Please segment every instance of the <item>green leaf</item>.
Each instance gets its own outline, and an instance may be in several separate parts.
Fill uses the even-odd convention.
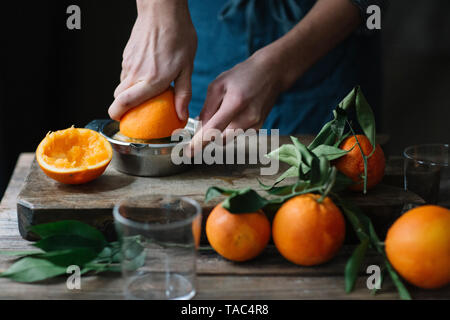
[[[339,192],[345,190],[351,185],[354,183],[353,180],[342,173],[341,172],[337,172],[336,179],[335,183],[332,190],[334,191],[332,192]]]
[[[345,271],[345,291],[348,293],[352,291],[358,276],[359,271],[363,262],[365,255],[369,246],[369,240],[370,239],[366,238],[357,246],[352,255],[349,259],[346,264]]]
[[[323,180],[321,176],[321,169],[320,162],[319,158],[315,157],[316,158],[313,158],[311,162],[310,181],[311,185],[316,185],[319,181]]]
[[[332,195],[336,203],[342,210],[344,214],[352,226],[356,234],[361,242],[369,238],[367,230],[365,226],[361,221],[357,210],[354,206],[343,200],[335,194]]]
[[[262,208],[269,203],[266,199],[262,197],[255,191],[250,188],[238,189],[235,190],[219,188],[220,187],[210,187],[207,191],[205,198],[206,198],[205,202],[209,201],[209,200],[218,195],[224,194],[229,195],[222,204],[223,207],[232,213],[244,213],[253,212],[258,210]]]
[[[93,271],[97,274],[104,272],[119,272],[123,271],[121,265],[117,264],[97,264],[91,263],[93,264],[89,264],[84,268],[81,271],[82,274],[88,272]],[[129,271],[133,271],[137,269],[143,265],[135,264],[132,267],[130,264],[130,268]]]
[[[276,182],[270,185],[267,185],[261,182],[262,181],[258,178],[256,178],[260,186],[263,190],[267,190],[268,191],[272,189],[277,183]]]
[[[110,245],[108,245],[97,255],[96,259],[97,261],[99,260],[106,259],[110,259],[113,251]]]
[[[75,235],[53,235],[40,240],[33,245],[47,252],[52,251],[71,249],[80,248],[88,248],[98,253],[102,251],[106,244],[107,243],[100,240],[90,239]]]
[[[116,248],[106,247],[104,249],[97,257],[93,262],[100,263],[104,262],[109,263],[119,263],[121,260],[121,249],[120,247]]]
[[[122,243],[122,253],[124,268],[131,271],[137,269],[141,267],[145,264],[146,254],[145,248],[142,243],[142,237],[138,236],[130,236],[123,238]]]
[[[325,182],[321,184],[324,185],[323,190],[319,192],[322,194],[318,201],[319,203],[323,201],[328,195],[331,191],[336,181],[337,171],[336,167],[332,167],[331,170],[327,169],[329,173],[326,175]],[[329,166],[329,162],[327,160],[327,162]]]
[[[209,187],[206,192],[205,197],[205,203],[207,203],[213,199],[217,197],[222,195],[223,194],[221,188],[215,187]]]
[[[299,172],[299,170],[297,167],[293,166],[288,169],[281,175],[276,179],[275,184],[277,184],[285,179],[290,177],[294,177],[298,176]]]
[[[377,250],[383,257],[386,268],[391,278],[399,293],[400,298],[406,300],[410,300],[411,296],[398,275],[388,260],[384,252],[384,249],[381,247],[379,238],[376,233],[370,218],[363,214],[359,208],[343,200],[337,196],[333,195],[336,201],[341,208],[352,225],[356,233],[362,242],[366,239],[369,239],[371,246]]]
[[[213,186],[214,187],[209,187],[205,195],[205,203],[207,203],[213,199],[219,196],[224,195],[228,195],[233,194],[238,191],[235,190],[222,188]]]
[[[133,271],[138,269],[143,266],[144,266],[146,257],[146,253],[147,252],[143,251],[133,259],[131,260],[127,260],[125,264],[124,265],[124,269],[125,269],[129,271]]]
[[[223,208],[227,209],[231,213],[239,214],[240,213],[245,213],[254,212],[261,209],[269,203],[269,201],[262,197],[255,191],[249,188],[240,191],[228,197],[222,204]]]
[[[351,135],[351,134],[352,133],[348,132],[344,134],[343,134],[341,138],[337,140],[335,144],[333,146],[338,148],[345,139]]]
[[[114,263],[120,263],[121,259],[122,259],[122,255],[120,251],[121,250],[113,252],[111,262]]]
[[[299,191],[304,189],[310,185],[308,181],[299,181],[296,183],[278,187],[274,187],[266,192],[270,193],[268,194],[275,195],[286,195],[291,193],[294,186],[295,188],[295,192]]]
[[[322,156],[320,158],[319,156],[320,162],[320,173],[321,179],[319,183],[322,185],[326,185],[327,183],[330,179],[330,172],[331,174],[330,167],[330,163],[326,157]]]
[[[272,185],[267,185],[263,184],[258,178],[257,180],[259,184],[265,191],[270,192],[274,187],[287,178],[293,177],[297,177],[299,174],[299,168],[292,166],[280,175],[275,181]]]
[[[293,186],[290,186],[291,190],[291,193],[275,198],[269,200],[269,204],[267,205],[277,204],[281,204],[290,199],[296,196],[308,193],[313,193],[322,191],[323,187],[324,186],[313,187],[303,188],[299,191],[292,192]]]
[[[41,238],[45,238],[53,236],[62,235],[71,236],[69,235],[79,236],[87,239],[91,239],[98,242],[107,243],[102,233],[93,227],[87,224],[78,221],[72,220],[66,220],[62,221],[54,222],[33,226],[29,229]]]
[[[347,111],[351,108],[355,106],[355,102],[356,98],[357,87],[356,87],[352,89],[343,100],[339,103],[339,107],[345,111]]]
[[[333,133],[333,129],[332,127],[335,120],[332,120],[324,125],[313,141],[312,141],[308,147],[311,150],[315,148],[320,145],[327,145],[334,142],[335,138],[335,136]]]
[[[360,126],[364,133],[367,137],[373,146],[373,150],[375,149],[376,141],[375,142],[376,136],[376,132],[375,119],[374,114],[371,108],[361,90],[359,86],[356,89],[357,93],[356,94],[356,101],[355,105],[356,109],[356,115]]]
[[[61,275],[66,273],[66,268],[54,264],[49,261],[42,259],[31,257],[25,257],[15,263],[6,271],[1,274],[0,273],[0,277],[4,277],[20,282],[32,282],[39,281]]]
[[[391,278],[399,293],[400,298],[404,300],[411,300],[411,297],[407,289],[402,282],[400,277],[394,269],[387,258],[384,249],[380,244],[380,240],[370,219],[365,214],[360,214],[361,219],[366,227],[369,231],[369,234],[371,241],[372,246],[383,256],[385,265],[388,272]]]
[[[299,182],[300,181],[305,181],[306,183],[307,177],[306,179],[306,175],[310,170],[310,169],[306,164],[302,163],[300,163],[297,173]],[[308,181],[307,181],[308,183],[310,182]]]
[[[367,158],[369,158],[365,155],[361,146],[355,132],[354,131],[350,123],[349,122],[349,126],[352,133],[355,139],[357,147],[358,147],[360,152],[363,159],[364,167],[363,186],[363,193],[366,194],[367,192]],[[372,152],[372,154],[375,149],[374,147]],[[354,145],[352,148],[355,147]]]
[[[343,150],[339,148],[332,146],[322,145],[320,145],[311,151],[318,157],[325,156],[329,161],[337,159],[345,155],[346,154],[352,150]]]
[[[36,255],[36,258],[44,259],[58,266],[67,267],[71,265],[75,265],[82,266],[86,263],[93,260],[97,257],[98,253],[93,250],[89,248],[73,248],[75,249],[70,249],[53,251],[40,254]]]
[[[87,272],[94,271],[98,274],[98,273],[110,271],[111,272],[121,272],[121,267],[120,262],[122,261],[121,246],[119,241],[109,243],[97,257],[93,260],[85,264],[82,270],[82,274]],[[133,255],[130,260],[132,260],[141,254],[144,248],[141,244],[140,245],[141,240],[139,236],[135,237],[127,237],[129,243],[134,243],[128,247],[133,247],[134,252],[130,252],[130,248],[128,251],[128,256]]]
[[[278,160],[286,163],[292,166],[298,167],[301,160],[300,154],[298,150],[296,149],[294,145],[290,144],[285,144],[273,151],[268,154],[267,153],[267,157],[274,159],[278,159]]]
[[[11,256],[26,256],[35,255],[43,252],[36,250],[30,250],[28,251],[0,251],[0,255]]]
[[[121,266],[122,265],[110,265],[102,271],[116,272],[120,272],[122,271]],[[140,268],[145,262],[145,259],[144,262],[142,265],[139,265]]]
[[[313,159],[316,158],[317,158],[307,147],[298,140],[298,138],[291,136],[291,139],[293,143],[301,155],[301,162],[305,164],[310,167]]]
[[[389,262],[387,258],[385,256],[385,265],[388,272],[391,278],[399,293],[400,298],[403,300],[412,300],[411,296],[401,280],[399,276],[392,266]]]
[[[332,131],[334,134],[334,139],[328,143],[327,144],[327,145],[331,145],[335,143],[336,140],[340,140],[344,134],[347,118],[348,120],[347,112],[343,109],[338,106],[333,112],[334,118],[335,118],[332,123],[331,127]]]
[[[122,249],[124,257],[124,259],[129,260],[131,260],[135,258],[141,254],[144,250],[144,246],[142,244],[142,238],[139,234],[138,236],[128,236],[123,238],[122,241]]]

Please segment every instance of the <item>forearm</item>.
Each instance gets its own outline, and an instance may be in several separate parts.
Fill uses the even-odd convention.
[[[109,109],[111,119],[119,120],[130,109],[155,96],[159,95],[173,83],[175,92],[175,104],[178,116],[182,121],[188,117],[188,106],[191,96],[191,78],[197,43],[196,32],[191,20],[187,0],[136,0],[138,15],[127,44],[123,52],[122,69],[120,83],[116,88],[114,94],[115,99]]]
[[[160,17],[177,16],[179,17],[189,12],[187,0],[136,0],[136,4],[139,18],[140,17],[156,19]]]
[[[276,41],[260,50],[257,54],[270,61],[281,71],[280,81],[281,81],[282,90],[287,90],[309,68],[319,59],[347,37],[350,33],[356,29],[361,22],[361,18],[358,8],[348,0],[319,0],[305,17],[288,33]]]

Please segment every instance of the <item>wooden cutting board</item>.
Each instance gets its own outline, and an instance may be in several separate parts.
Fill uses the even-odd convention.
[[[121,199],[128,196],[143,194],[167,194],[187,196],[197,200],[202,206],[204,222],[211,209],[220,201],[220,198],[207,204],[203,201],[206,190],[210,186],[216,186],[228,188],[235,188],[252,187],[256,190],[260,190],[256,177],[267,185],[274,181],[275,176],[260,176],[260,169],[258,165],[196,165],[186,172],[177,175],[165,177],[140,177],[127,175],[119,172],[109,166],[103,175],[92,182],[82,185],[65,185],[48,178],[42,171],[34,160],[17,201],[17,209],[19,228],[22,237],[28,240],[35,240],[34,235],[27,231],[30,226],[43,223],[61,220],[74,219],[88,223],[99,229],[110,239],[115,239],[115,234],[112,217],[112,208]],[[349,198],[362,208],[371,218],[380,235],[384,237],[387,227],[401,214],[404,204],[410,202],[422,203],[421,199],[413,193],[405,192],[401,187],[384,184],[380,184],[365,195],[358,193],[346,193],[344,197]],[[386,172],[385,183],[399,182],[399,168],[388,163]],[[302,137],[302,142],[307,143],[310,137]],[[205,237],[203,233],[203,242]]]

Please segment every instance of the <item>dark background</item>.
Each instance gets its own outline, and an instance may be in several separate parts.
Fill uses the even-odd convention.
[[[0,4],[0,197],[3,193],[20,152],[33,152],[48,131],[66,128],[72,125],[83,126],[91,120],[107,117],[107,109],[113,99],[112,93],[119,82],[122,51],[128,39],[136,14],[134,0],[113,0],[58,1],[42,0],[38,1],[15,1],[8,5]],[[448,127],[450,104],[447,98],[450,88],[450,4],[449,0],[393,0],[383,18],[381,38],[381,49],[382,69],[372,77],[376,82],[380,73],[382,94],[368,101],[377,107],[379,133],[389,133],[391,140],[385,147],[387,155],[399,155],[405,146],[418,143],[435,142],[449,142],[450,134]],[[80,5],[82,13],[82,30],[68,30],[66,26],[66,8],[72,4]]]

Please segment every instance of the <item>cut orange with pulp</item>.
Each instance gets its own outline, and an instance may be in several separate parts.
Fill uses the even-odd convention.
[[[36,158],[39,165],[46,175],[51,178],[62,183],[69,184],[80,184],[88,182],[100,176],[105,170],[112,158],[113,153],[111,145],[102,135],[95,131],[88,129],[71,127],[67,129],[48,133],[39,145],[36,151]]]

